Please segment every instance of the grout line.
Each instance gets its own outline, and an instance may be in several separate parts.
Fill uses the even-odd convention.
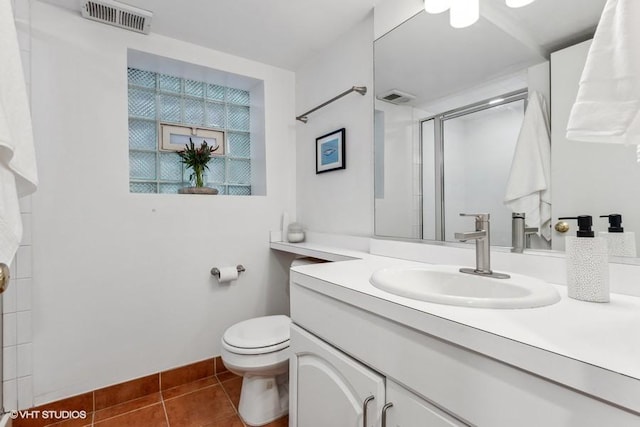
[[[170,427],[170,423],[168,417],[168,415],[164,399],[164,397],[161,392],[161,401],[165,416],[166,424],[167,422],[167,427]]]
[[[137,407],[128,411],[120,413],[116,415],[109,417],[105,418],[98,422],[101,422],[112,419],[117,418],[121,416],[129,414],[133,412],[153,406],[160,402],[155,402],[147,405]],[[126,404],[138,399],[141,399],[150,395],[139,398],[130,400],[119,404],[106,407],[100,410],[103,411],[117,406]],[[92,424],[95,425],[95,417],[96,411],[93,416],[93,420]],[[161,401],[163,403],[162,396],[159,392]]]
[[[168,401],[183,397],[209,388],[218,386],[222,387],[221,384],[212,384],[207,386],[206,386],[178,395],[172,397],[167,399]],[[163,396],[163,401],[165,400]]]
[[[217,382],[221,387],[222,385],[222,383],[219,378],[218,375],[214,375]],[[224,387],[223,388],[224,390]]]
[[[239,418],[240,418],[238,410],[234,404],[228,393],[226,389],[223,385],[222,383],[216,375],[216,378],[221,388],[235,412],[238,417]],[[244,426],[244,422],[241,420],[243,423]]]

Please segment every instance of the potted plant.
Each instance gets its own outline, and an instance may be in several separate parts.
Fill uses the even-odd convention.
[[[185,145],[185,149],[176,153],[181,157],[181,162],[189,168],[193,170],[189,179],[195,182],[195,187],[186,187],[179,190],[180,194],[217,194],[219,190],[204,186],[204,171],[209,169],[208,164],[212,156],[213,152],[218,146],[209,146],[207,142],[203,141],[200,147],[196,147],[191,138],[189,138],[190,143]]]

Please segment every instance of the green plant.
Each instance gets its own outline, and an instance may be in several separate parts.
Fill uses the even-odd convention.
[[[176,153],[181,157],[181,162],[189,168],[193,169],[193,173],[191,174],[189,179],[192,180],[195,178],[195,187],[204,187],[203,177],[205,169],[209,170],[208,163],[212,156],[213,151],[218,147],[209,146],[205,140],[198,149],[196,147],[191,138],[189,138],[190,144],[185,144],[185,149]]]

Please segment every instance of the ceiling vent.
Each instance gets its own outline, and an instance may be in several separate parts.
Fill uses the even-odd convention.
[[[145,34],[149,34],[153,13],[148,11],[124,4],[114,0],[100,0],[96,1],[84,1],[81,12],[83,17],[100,22],[137,32]]]
[[[376,97],[380,100],[389,102],[395,104],[404,104],[416,98],[415,96],[408,93],[393,89]]]

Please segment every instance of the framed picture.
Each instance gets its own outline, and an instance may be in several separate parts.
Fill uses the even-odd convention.
[[[225,151],[225,133],[216,129],[192,127],[169,123],[160,123],[159,143],[161,151],[179,151],[184,150],[185,144],[189,144],[191,138],[196,148],[202,145],[203,141],[207,142],[209,146],[216,147],[212,154],[217,155],[224,155]]]
[[[345,128],[343,128],[317,138],[316,139],[316,174],[346,168],[346,152],[345,147],[346,141],[345,132]]]

